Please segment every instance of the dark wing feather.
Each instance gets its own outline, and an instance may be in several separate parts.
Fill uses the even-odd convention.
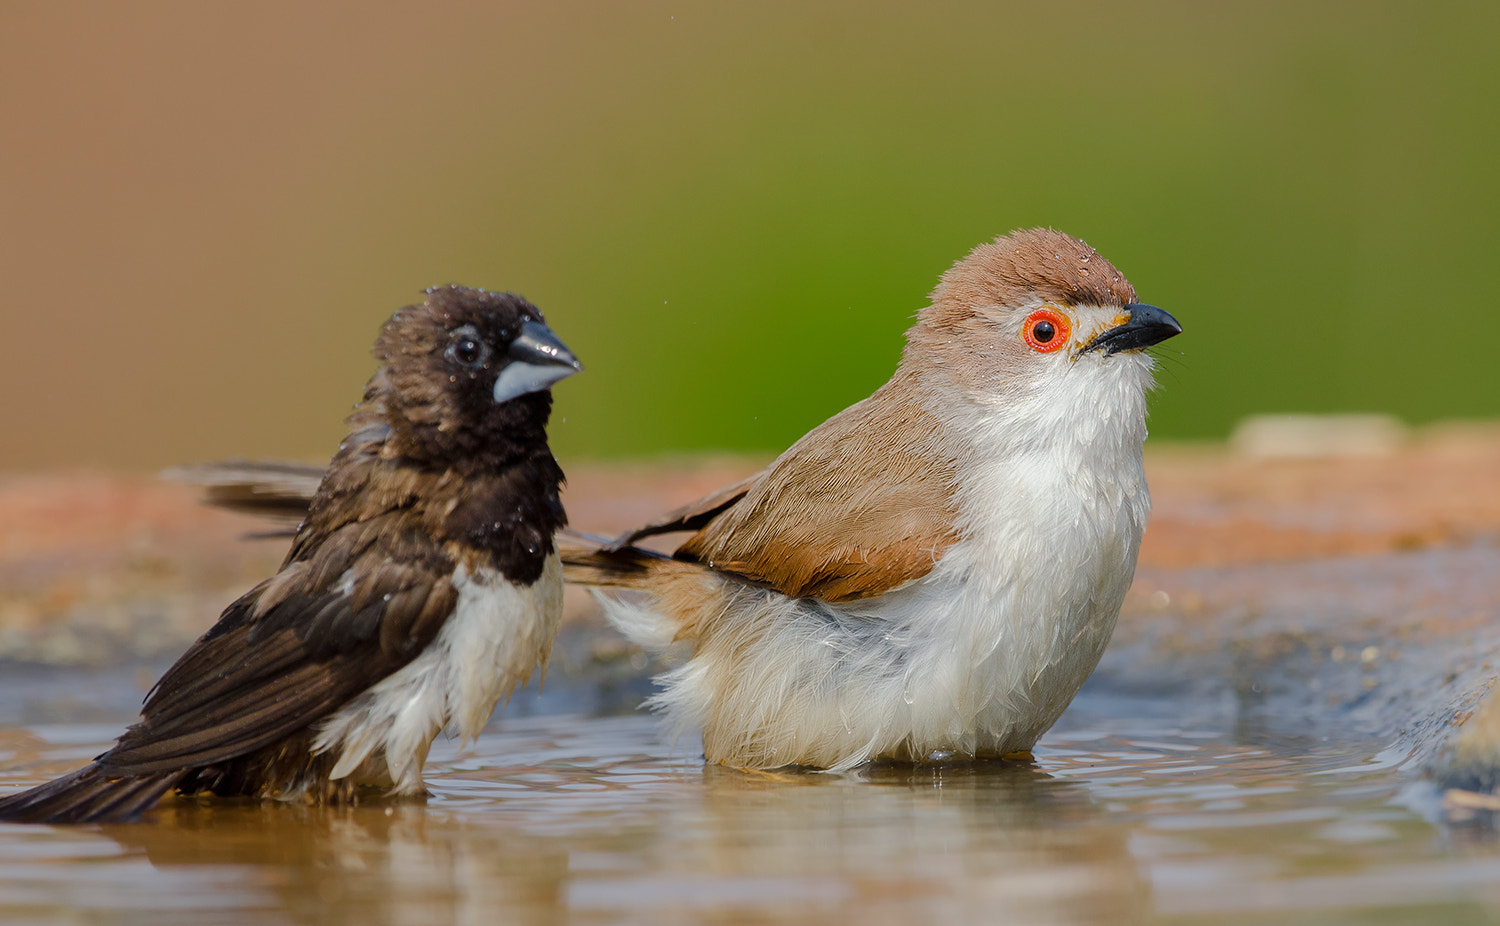
[[[134,819],[154,805],[186,776],[187,770],[175,770],[124,780],[109,776],[95,763],[26,791],[0,798],[0,819],[11,822],[54,823],[83,823],[116,822]]]
[[[219,623],[166,672],[148,698],[139,721],[98,762],[112,775],[137,775],[212,764],[253,752],[330,714],[357,694],[407,663],[433,640],[457,601],[451,578],[455,565],[439,545],[404,527],[400,513],[348,525],[327,538],[306,561],[294,563],[232,604]]]

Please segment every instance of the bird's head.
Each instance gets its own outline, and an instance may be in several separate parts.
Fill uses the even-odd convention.
[[[482,462],[499,462],[537,446],[545,447],[545,429],[551,406],[550,385],[583,369],[577,359],[547,326],[539,309],[517,295],[452,285],[428,289],[423,303],[401,309],[385,323],[373,353],[384,364],[369,387],[382,403],[392,432],[388,451],[442,465],[470,458]]]
[[[1181,332],[1181,326],[1164,310],[1137,302],[1134,288],[1110,262],[1080,240],[1049,229],[1020,230],[977,247],[945,273],[909,336],[908,363],[947,380],[948,388],[978,401],[1025,402],[1058,402],[1072,394],[1087,403],[1089,392],[1137,382],[1142,392],[1149,385],[1152,362],[1143,350]]]

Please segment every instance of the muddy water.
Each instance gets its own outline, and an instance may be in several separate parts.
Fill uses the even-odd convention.
[[[427,774],[434,797],[425,805],[326,810],[181,802],[147,825],[68,828],[0,826],[0,918],[7,922],[291,923],[824,922],[919,922],[958,916],[973,922],[1084,923],[1139,922],[1491,922],[1500,917],[1500,852],[1482,826],[1456,827],[1432,823],[1414,773],[1378,740],[1287,735],[1247,737],[1210,704],[1111,691],[1107,675],[1091,685],[1029,763],[867,768],[851,774],[748,774],[701,766],[692,741],[669,742],[651,717],[563,714],[504,715],[471,747],[439,742]],[[101,750],[126,718],[107,715],[139,679],[124,672],[29,683],[31,694],[0,729],[0,766],[7,786],[34,782]],[[554,694],[541,708],[573,700]]]

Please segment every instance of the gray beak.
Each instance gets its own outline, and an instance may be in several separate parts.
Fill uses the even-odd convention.
[[[1155,306],[1144,304],[1130,304],[1122,308],[1130,314],[1130,320],[1126,323],[1104,331],[1083,348],[1080,354],[1101,348],[1107,356],[1123,351],[1140,349],[1154,345],[1182,332],[1182,327],[1170,314]]]
[[[510,361],[501,372],[495,383],[493,394],[495,403],[502,403],[526,394],[543,390],[555,383],[582,370],[581,364],[573,354],[546,325],[535,321],[527,321],[522,324],[520,333],[507,350]]]

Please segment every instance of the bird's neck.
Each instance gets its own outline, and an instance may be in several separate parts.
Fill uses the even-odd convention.
[[[452,497],[442,516],[441,530],[448,539],[485,554],[489,565],[515,584],[530,586],[543,574],[546,559],[554,552],[553,535],[568,523],[559,496],[563,473],[544,443],[535,451],[498,470],[475,470],[458,475]]]
[[[348,419],[351,431],[329,467],[287,560],[297,559],[338,528],[398,509],[411,509],[434,539],[457,546],[472,568],[496,569],[515,584],[530,585],[542,575],[546,559],[554,550],[552,535],[567,523],[559,495],[564,476],[543,437],[523,448],[518,440],[498,443],[489,450],[437,460],[404,452],[410,447],[389,424],[377,399],[366,399]]]

